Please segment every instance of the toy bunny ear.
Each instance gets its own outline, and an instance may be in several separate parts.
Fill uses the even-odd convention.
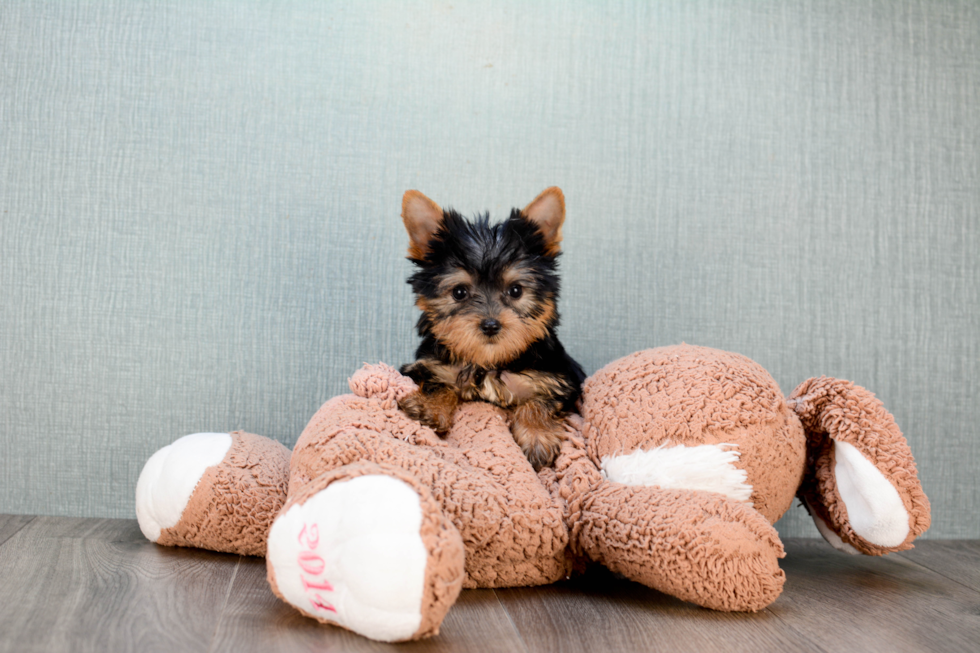
[[[409,259],[423,261],[430,250],[429,243],[436,233],[442,226],[444,216],[441,208],[433,201],[417,190],[409,190],[403,195],[402,214],[403,221],[410,238]]]
[[[542,192],[529,204],[523,209],[522,214],[536,224],[544,239],[546,252],[550,257],[559,254],[562,237],[562,227],[565,216],[565,206],[563,192],[557,187],[550,187]]]
[[[821,377],[807,380],[795,389],[787,401],[801,419],[807,438],[807,468],[798,495],[806,504],[820,532],[835,548],[852,553],[879,555],[912,548],[911,542],[930,526],[930,504],[919,483],[911,450],[892,416],[872,393],[848,381]]]

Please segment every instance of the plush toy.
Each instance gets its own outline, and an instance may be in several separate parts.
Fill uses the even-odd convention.
[[[807,380],[785,399],[767,371],[741,355],[684,345],[638,352],[608,365],[586,381],[578,415],[568,418],[564,443],[554,466],[535,473],[512,439],[503,411],[484,402],[463,403],[445,440],[399,411],[396,402],[415,388],[411,381],[386,365],[366,366],[350,379],[351,394],[331,398],[313,417],[291,453],[275,441],[245,433],[189,435],[156,452],[145,465],[136,490],[137,516],[145,536],[158,543],[266,556],[271,590],[306,615],[387,642],[433,636],[463,587],[503,587],[552,583],[593,562],[666,593],[717,610],[756,611],[778,598],[785,578],[777,562],[785,554],[773,524],[799,495],[828,542],[844,551],[874,555],[906,549],[929,525],[929,504],[919,485],[911,452],[889,413],[871,393],[846,381],[824,378]]]

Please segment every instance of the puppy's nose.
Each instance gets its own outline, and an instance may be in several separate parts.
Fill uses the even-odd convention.
[[[501,329],[501,325],[499,321],[493,318],[486,318],[480,324],[480,330],[487,336],[495,336]]]

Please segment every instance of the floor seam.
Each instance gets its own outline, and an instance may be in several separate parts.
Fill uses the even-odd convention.
[[[932,573],[934,573],[958,585],[975,593],[980,594],[980,590],[970,585],[965,584],[953,577],[946,574],[923,563],[905,556],[900,553],[896,553],[896,557],[900,558],[905,561],[915,565]]]
[[[229,581],[225,596],[219,613],[208,649],[208,653],[210,653],[214,650],[217,643],[217,634],[223,620],[238,571],[240,567],[243,556],[239,556],[231,577]]]
[[[515,633],[518,637],[524,652],[529,653],[529,649],[527,643],[524,639],[523,635],[518,628],[506,606],[502,602],[494,589],[491,589],[493,596],[504,612]]]
[[[8,535],[2,540],[0,540],[0,546],[2,546],[14,536],[34,521],[38,517],[35,515],[31,515],[27,521],[26,521],[19,527]]]
[[[788,629],[802,640],[806,642],[810,650],[821,651],[825,653],[830,653],[829,651],[813,641],[804,633],[793,626],[791,622],[781,617],[779,614],[772,610],[770,606],[768,606],[763,610],[784,625],[784,628]]]

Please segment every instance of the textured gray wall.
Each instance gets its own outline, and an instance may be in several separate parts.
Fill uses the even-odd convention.
[[[589,371],[636,349],[685,341],[739,351],[767,366],[786,393],[810,375],[836,375],[872,388],[895,415],[913,447],[934,512],[933,537],[980,537],[980,438],[980,219],[980,5],[973,2],[520,2],[442,3],[136,3],[3,2],[0,19],[0,512],[131,517],[138,470],[153,451],[188,431],[246,429],[292,444],[319,403],[344,390],[347,376],[364,361],[406,362],[416,344],[399,212],[402,191],[414,187],[467,213],[487,209],[499,216],[555,183],[568,194],[562,340]],[[784,535],[815,534],[798,508],[779,524]]]

